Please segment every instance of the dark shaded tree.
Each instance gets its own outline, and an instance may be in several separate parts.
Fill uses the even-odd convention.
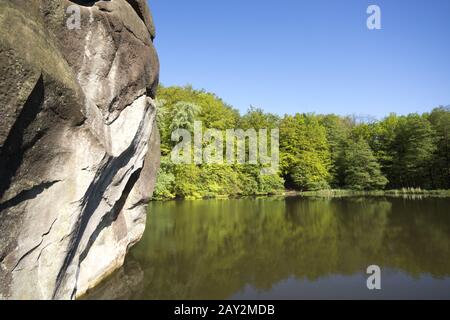
[[[381,171],[380,166],[369,145],[365,140],[359,139],[357,142],[349,141],[344,150],[342,159],[344,170],[344,182],[346,188],[354,190],[379,190],[384,188],[388,181]]]

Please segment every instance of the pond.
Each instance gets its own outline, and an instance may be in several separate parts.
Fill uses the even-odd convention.
[[[141,242],[129,252],[124,266],[88,295],[88,299],[339,299],[450,299],[450,198],[428,198],[416,199],[377,197],[319,198],[286,197],[275,198],[186,201],[154,202],[150,204],[146,230]],[[381,290],[368,290],[366,282],[369,275],[366,271],[369,265],[378,265],[381,269]]]

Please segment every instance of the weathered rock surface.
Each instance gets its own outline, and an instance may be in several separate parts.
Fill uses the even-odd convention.
[[[0,299],[72,299],[78,297],[122,264],[128,248],[140,239],[145,226],[146,204],[152,193],[159,162],[159,135],[155,122],[155,106],[153,100],[158,82],[159,63],[153,44],[155,33],[151,17],[145,0],[76,1],[62,0],[0,0]],[[74,3],[80,7],[80,29],[69,30],[65,22],[72,16],[65,10]]]

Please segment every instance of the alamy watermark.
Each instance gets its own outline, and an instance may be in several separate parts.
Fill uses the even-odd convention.
[[[66,25],[69,30],[81,30],[81,9],[79,5],[74,4],[67,7],[66,12],[68,16],[66,21]],[[381,23],[381,10],[380,6],[376,5],[369,5],[367,8],[366,13],[369,15],[366,21],[367,28],[370,30],[379,30],[382,28]]]
[[[241,129],[231,129],[223,130],[203,128],[202,121],[194,121],[193,139],[191,132],[186,129],[177,129],[172,132],[171,138],[173,142],[178,142],[172,150],[171,155],[172,162],[176,164],[200,164],[204,163],[209,164],[258,164],[262,165],[261,174],[277,174],[279,166],[279,129],[270,129],[270,145],[268,140],[269,129],[261,129],[257,131],[253,128],[245,130]]]
[[[366,24],[368,29],[371,30],[379,30],[382,28],[381,23],[381,8],[377,5],[369,5],[366,11],[369,16],[367,19]]]
[[[367,279],[366,284],[368,289],[371,290],[381,290],[381,268],[377,265],[372,265],[367,268],[366,273],[370,275]]]
[[[81,10],[80,6],[74,4],[67,7],[66,12],[68,16],[67,20],[66,21],[66,25],[69,30],[80,30],[81,28]]]

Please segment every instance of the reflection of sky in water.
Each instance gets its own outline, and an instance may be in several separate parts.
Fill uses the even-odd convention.
[[[267,291],[257,289],[247,284],[244,289],[229,298],[234,300],[284,299],[288,300],[297,299],[450,299],[450,278],[440,279],[436,279],[429,275],[423,275],[418,278],[413,278],[403,273],[390,270],[382,271],[381,290],[368,290],[366,286],[366,274],[360,274],[349,276],[336,275],[325,277],[312,281],[301,279],[289,278],[273,285],[271,289]]]

